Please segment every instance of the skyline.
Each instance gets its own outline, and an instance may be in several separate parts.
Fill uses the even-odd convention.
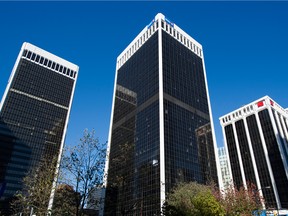
[[[0,24],[1,28],[6,30],[0,35],[1,42],[0,65],[0,94],[4,94],[5,89],[20,48],[23,42],[29,42],[80,66],[65,144],[76,145],[85,128],[95,129],[101,143],[108,140],[109,125],[111,112],[116,60],[117,56],[127,47],[132,39],[160,12],[183,29],[203,46],[208,86],[217,143],[218,147],[223,145],[223,138],[219,118],[245,104],[267,95],[284,108],[288,107],[287,97],[283,94],[286,90],[284,83],[287,79],[288,63],[287,44],[288,32],[286,27],[288,18],[288,2],[141,2],[0,2],[0,19],[6,21]]]

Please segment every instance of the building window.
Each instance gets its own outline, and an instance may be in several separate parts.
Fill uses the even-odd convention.
[[[35,52],[34,54],[33,52],[31,59],[32,60],[34,61],[36,56]]]
[[[27,53],[27,50],[24,50],[23,52],[23,56],[26,57]]]
[[[27,55],[27,58],[30,59],[31,58],[31,54],[33,54],[29,51]]]
[[[38,54],[36,57],[36,60],[34,61],[39,62],[40,56]]]

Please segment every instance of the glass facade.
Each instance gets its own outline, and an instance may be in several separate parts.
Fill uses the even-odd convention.
[[[75,80],[58,73],[24,58],[20,58],[9,89],[3,104],[0,115],[2,120],[1,135],[5,133],[5,139],[11,138],[0,144],[0,159],[5,161],[4,165],[5,169],[1,169],[0,174],[1,178],[0,180],[6,183],[6,188],[1,200],[8,198],[14,195],[17,190],[21,190],[22,186],[21,183],[22,179],[28,170],[35,166],[44,158],[51,159],[56,156],[58,157],[60,146],[62,141],[72,93]],[[7,137],[7,130],[9,132]]]
[[[256,185],[263,195],[266,209],[271,208],[277,209],[284,208],[288,208],[288,195],[287,156],[287,138],[288,134],[287,119],[288,111],[275,103],[270,97],[265,96],[226,115],[219,119],[226,135],[226,144],[228,149],[233,178],[234,183],[238,186],[243,185],[242,179],[249,183]],[[241,155],[241,165],[239,160]],[[240,170],[241,166],[243,166],[243,170]]]
[[[146,40],[130,57],[129,49],[133,51],[134,45],[129,46],[118,60],[120,65],[116,72],[117,76],[111,129],[109,162],[105,203],[105,215],[161,215],[160,205],[161,189],[160,172],[165,172],[165,194],[169,193],[171,188],[181,181],[196,181],[200,183],[206,183],[212,180],[218,185],[215,153],[206,86],[203,60],[186,46],[172,36],[172,26],[167,24],[162,20],[162,29],[157,29],[158,19],[156,23],[156,30],[147,41],[145,36],[154,29],[147,27],[147,32],[140,37],[134,40],[135,44],[142,39]],[[161,161],[160,152],[160,137],[164,137],[164,156],[165,170],[160,170]],[[163,109],[160,110],[160,92],[159,87],[163,81]],[[161,58],[159,63],[159,44],[162,48]],[[164,128],[164,134],[160,134],[160,126]],[[159,73],[163,74],[163,80],[159,80]],[[164,117],[160,120],[160,114],[163,110]],[[162,35],[159,41],[160,30]],[[129,56],[127,60],[125,53]],[[162,69],[158,65],[162,65]]]
[[[260,136],[259,129],[257,124],[255,114],[251,115],[246,118],[252,146],[256,164],[262,191],[265,201],[266,208],[276,206],[275,194],[271,187],[273,185],[272,184],[264,152],[263,147]]]
[[[276,138],[276,136],[281,136],[278,134],[275,135],[272,124],[268,109],[265,109],[259,112],[259,116],[265,140],[269,158],[272,170],[278,192],[279,198],[283,208],[288,208],[288,182],[284,165],[281,156]]]
[[[164,99],[164,129],[165,151],[165,171],[166,193],[178,183],[185,181],[196,181],[200,183],[206,183],[213,180],[217,185],[218,181],[215,157],[215,152],[212,135],[210,122],[210,118],[204,72],[202,59],[163,30],[162,35],[163,61],[163,77]]]
[[[159,162],[160,158],[159,147],[159,72],[158,49],[158,32],[150,37],[117,72],[117,81],[114,105],[112,133],[110,150],[109,169],[105,202],[105,214],[110,215],[160,215],[160,184]]]
[[[235,123],[235,124],[238,140],[241,156],[244,170],[246,181],[255,185],[256,185],[255,173],[254,172],[252,161],[248,144],[248,142],[243,120],[240,120]]]
[[[240,167],[239,159],[237,151],[235,138],[232,124],[228,124],[230,125],[225,126],[225,133],[227,146],[229,153],[229,157],[230,161],[231,169],[233,180],[236,186],[239,188],[243,185],[242,182],[241,172]]]

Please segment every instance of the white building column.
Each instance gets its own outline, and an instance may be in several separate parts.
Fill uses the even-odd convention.
[[[160,209],[162,210],[163,205],[165,201],[165,195],[166,191],[165,184],[165,162],[164,133],[164,106],[163,85],[163,69],[162,48],[162,34],[161,19],[165,20],[164,19],[164,16],[162,14],[158,14],[156,20],[157,18],[158,26],[158,52],[159,60],[158,58],[159,64],[159,119],[160,125],[159,123],[160,147]]]
[[[286,145],[285,147],[287,147],[286,150],[287,154],[288,153],[287,149],[288,150],[287,142],[288,138],[288,133],[287,129],[285,125],[286,121],[284,117],[282,116],[284,115],[280,115],[280,120],[283,126],[283,132],[285,136],[283,137],[285,137]]]

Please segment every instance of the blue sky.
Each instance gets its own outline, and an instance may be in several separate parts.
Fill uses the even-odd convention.
[[[66,140],[66,144],[75,145],[81,136],[84,129],[94,129],[101,142],[107,142],[115,72],[116,58],[147,24],[160,12],[167,17],[203,45],[209,90],[218,146],[223,146],[222,132],[219,121],[219,117],[263,96],[268,95],[286,109],[288,105],[287,95],[288,65],[288,2],[227,2],[161,1],[157,2],[153,1],[77,2],[30,2],[0,2],[0,94],[4,93],[11,71],[23,42],[29,42],[72,62],[80,66],[79,75]]]

